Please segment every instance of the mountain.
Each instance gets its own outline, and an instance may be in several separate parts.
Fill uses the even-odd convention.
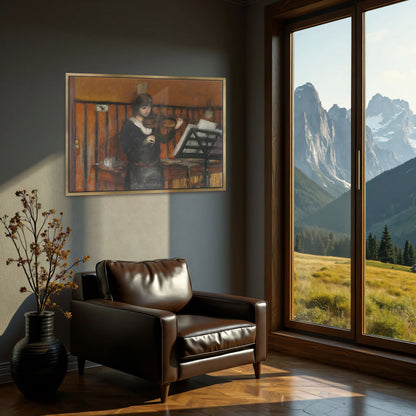
[[[375,141],[371,128],[366,124],[366,181],[370,180],[377,176],[386,170],[389,170],[401,164],[393,152],[387,149],[383,149],[379,147]]]
[[[334,104],[328,112],[328,119],[332,122],[334,135],[333,138],[333,144],[335,152],[337,164],[341,167],[343,172],[345,172],[345,178],[350,181],[351,161],[351,116],[350,111],[344,108],[340,108],[338,105]]]
[[[380,239],[383,227],[387,223],[391,235],[394,242],[403,247],[406,239],[415,244],[416,238],[416,157],[397,167],[381,174],[366,184],[366,230]],[[310,225],[336,232],[350,233],[350,191],[346,193],[303,220],[303,224]]]
[[[294,174],[294,179],[295,191],[294,195],[295,217],[295,224],[298,224],[301,220],[322,208],[333,200],[334,198],[322,188],[306,176],[302,171],[295,167]]]
[[[408,102],[398,99],[391,99],[380,94],[375,94],[368,104],[366,112],[366,123],[372,131],[374,140],[380,148],[391,151],[400,164],[416,156],[416,117],[409,107]]]
[[[351,151],[350,147],[351,141],[351,111],[334,104],[328,112],[329,119],[332,121],[334,129],[334,144],[337,161],[348,174],[350,178],[351,160]],[[386,169],[390,169],[400,164],[400,163],[391,151],[379,147],[374,140],[372,132],[370,128],[366,125],[366,180],[370,180],[381,173]]]
[[[344,169],[342,165],[338,164],[334,144],[334,135],[335,135],[333,123],[329,119],[328,114],[323,108],[317,91],[311,83],[307,83],[304,85],[296,88],[294,96],[294,134],[295,148],[294,152],[295,166],[303,172],[307,176],[333,196],[338,196],[349,189],[350,183],[348,171]]]
[[[328,112],[322,107],[318,92],[311,83],[307,83],[295,89],[294,100],[294,112],[295,166],[334,197],[337,197],[350,189],[351,175],[351,111],[334,104]],[[392,150],[386,148],[382,148],[374,138],[371,129],[367,126],[366,131],[366,179],[369,180],[386,170],[395,167],[401,163]]]
[[[335,232],[350,233],[351,204],[350,199],[351,165],[351,111],[334,104],[328,112],[323,108],[317,90],[310,82],[295,89],[294,100],[294,151],[295,167],[300,171],[296,173],[294,194],[296,223],[321,227]],[[407,239],[416,243],[416,191],[413,185],[414,179],[408,172],[413,172],[413,165],[416,154],[416,117],[405,100],[392,100],[377,93],[369,102],[366,112],[366,140],[367,230],[379,236],[384,224],[388,224],[392,237],[400,244]],[[332,196],[332,200],[322,195],[322,191]],[[322,201],[321,208],[317,200],[318,194]],[[301,173],[313,182],[308,183]]]

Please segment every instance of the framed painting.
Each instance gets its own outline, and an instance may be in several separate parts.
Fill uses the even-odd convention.
[[[66,73],[66,195],[159,192],[200,191],[220,191],[226,188],[226,159],[225,114],[226,78],[204,78],[86,74]]]

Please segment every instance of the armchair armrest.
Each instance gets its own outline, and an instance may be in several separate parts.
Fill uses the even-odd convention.
[[[104,297],[102,293],[98,279],[95,272],[84,272],[82,273],[77,273],[74,277],[74,283],[77,283],[78,288],[73,290],[72,295],[72,299],[77,300],[85,301],[91,299],[102,298]]]
[[[222,318],[240,319],[252,322],[256,322],[256,315],[257,309],[266,309],[266,301],[247,297],[232,295],[208,293],[210,292],[193,291],[193,296],[186,308],[186,313],[190,313],[215,317]]]
[[[256,362],[266,359],[267,349],[267,303],[263,300],[240,296],[220,294],[215,294],[207,292],[193,291],[193,297],[181,313],[202,315],[220,318],[240,319],[252,322],[256,324]]]
[[[73,355],[139,376],[153,380],[161,384],[167,384],[177,379],[177,366],[175,350],[175,344],[177,336],[177,328],[176,315],[168,311],[142,307],[103,299],[95,299],[87,301],[72,300],[71,305],[72,317],[70,321],[71,331],[70,348]]]

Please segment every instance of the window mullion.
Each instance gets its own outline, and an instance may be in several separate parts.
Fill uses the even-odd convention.
[[[365,227],[365,106],[365,41],[364,37],[365,29],[365,15],[359,6],[355,6],[352,27],[352,97],[352,109],[351,113],[352,121],[352,144],[351,148],[352,176],[352,213],[351,223],[352,241],[352,319],[355,338],[359,339],[364,329],[364,279],[365,249],[364,245]]]

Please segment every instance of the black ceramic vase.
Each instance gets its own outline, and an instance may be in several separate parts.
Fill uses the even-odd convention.
[[[36,312],[29,312],[25,314],[25,337],[16,344],[13,350],[11,364],[12,377],[17,386],[26,397],[37,400],[44,400],[53,397],[61,383],[67,371],[67,354],[64,346],[54,335],[54,312],[46,311],[41,315]]]

